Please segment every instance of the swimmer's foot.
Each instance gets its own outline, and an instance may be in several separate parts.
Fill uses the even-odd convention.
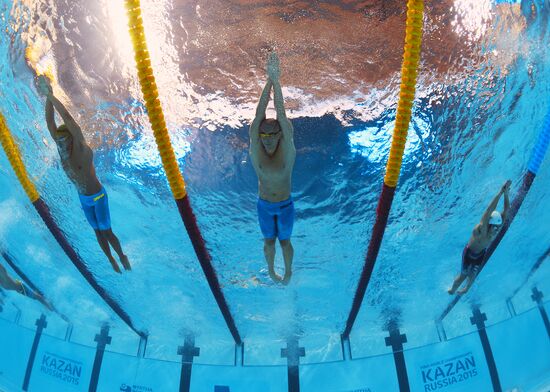
[[[129,261],[127,256],[126,255],[122,255],[120,258],[121,263],[126,271],[131,271],[132,269]]]
[[[119,273],[120,275],[121,271],[115,259],[111,257],[110,256],[109,260],[115,272]]]
[[[455,292],[456,291],[452,289],[454,288],[449,288],[447,291],[449,295],[453,295]]]
[[[279,276],[276,274],[274,270],[270,271],[269,270],[269,275],[271,278],[275,283],[279,283],[282,282],[283,279]]]
[[[281,282],[284,285],[288,285],[288,284],[290,281],[292,274],[290,273],[285,273],[284,277]]]
[[[457,293],[457,294],[462,295],[466,294],[468,290],[468,288],[464,288],[460,290]]]

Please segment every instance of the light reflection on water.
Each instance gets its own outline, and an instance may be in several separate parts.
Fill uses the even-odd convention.
[[[348,135],[352,149],[352,152],[360,154],[372,162],[383,163],[386,161],[391,145],[391,136],[393,132],[395,124],[395,119],[388,121],[379,121],[377,126],[366,126],[364,129],[351,132]],[[422,149],[422,141],[430,135],[431,125],[419,116],[413,118],[411,124],[411,131],[407,138],[404,153],[404,161],[408,160],[409,156],[415,153],[418,149]],[[431,148],[437,147],[433,145]]]

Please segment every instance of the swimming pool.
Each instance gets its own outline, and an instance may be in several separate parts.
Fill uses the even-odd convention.
[[[517,195],[549,107],[548,2],[503,3],[462,1],[426,3],[425,28],[415,103],[399,182],[380,251],[364,299],[348,339],[341,339],[359,280],[376,215],[396,115],[406,2],[347,2],[291,3],[142,1],[143,19],[161,99],[176,158],[187,184],[189,197],[242,345],[237,344],[211,292],[173,201],[142,99],[122,2],[2,1],[1,75],[2,111],[31,178],[55,220],[97,282],[130,319],[134,332],[73,267],[26,197],[4,153],[0,154],[0,250],[40,290],[59,312],[49,312],[35,302],[7,290],[2,293],[0,390],[27,390],[220,391],[314,390],[318,391],[409,390],[549,390],[550,344],[544,318],[548,298],[550,270],[545,258],[550,240],[548,204],[549,163],[547,157],[507,234],[469,292],[440,323],[436,321],[454,298],[445,293],[460,267],[460,254],[483,210],[505,180],[512,179],[512,197]],[[248,155],[248,130],[263,81],[266,52],[275,46],[280,54],[285,101],[294,125],[297,156],[293,177],[293,195],[296,205],[294,277],[288,286],[274,285],[267,274],[256,213],[257,180]],[[44,121],[44,101],[33,84],[35,72],[54,74],[56,90],[80,123],[94,152],[97,174],[109,192],[113,225],[132,263],[134,271],[117,276],[106,261],[80,209],[78,195],[64,173]],[[13,277],[17,274],[4,257],[0,261]],[[278,250],[277,269],[283,264]]]

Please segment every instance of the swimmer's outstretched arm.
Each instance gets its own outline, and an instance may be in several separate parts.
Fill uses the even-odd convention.
[[[45,115],[48,129],[52,138],[55,138],[55,133],[57,129],[57,126],[55,120],[55,113],[53,105],[50,99],[48,97],[46,101],[45,111]]]
[[[42,75],[38,77],[37,82],[39,92],[46,97],[45,111],[45,115],[47,126],[51,136],[55,139],[56,135],[57,125],[55,119],[55,111],[52,103],[50,97],[54,94],[49,80],[46,76]]]
[[[85,141],[84,137],[81,130],[79,126],[69,112],[65,107],[53,94],[48,95],[48,100],[52,103],[55,110],[59,113],[63,120],[65,125],[66,125],[69,132],[70,132],[74,139],[82,141]]]
[[[277,119],[279,122],[284,137],[288,140],[293,140],[293,127],[286,115],[286,111],[284,105],[284,100],[279,79],[280,76],[279,61],[277,54],[273,52],[268,60],[268,74],[273,84],[274,98],[274,103],[277,115]]]
[[[501,213],[503,221],[505,221],[510,208],[509,193],[510,186],[511,182],[512,181],[508,180],[504,188],[504,208],[502,212]]]
[[[259,141],[259,127],[261,123],[266,117],[266,111],[270,98],[270,94],[272,86],[272,82],[268,79],[260,97],[260,99],[256,111],[255,117],[250,127],[249,132],[251,141]]]
[[[80,128],[63,104],[55,97],[49,80],[46,76],[42,75],[38,77],[38,86],[39,90],[46,98],[46,118],[48,129],[54,139],[56,136],[57,126],[55,120],[55,109],[63,119],[64,123],[74,139],[81,141],[85,141]]]
[[[255,119],[257,119],[261,122],[266,116],[265,112],[266,112],[267,107],[270,100],[270,94],[272,86],[272,81],[268,78],[265,85],[260,98],[256,111],[256,115]]]
[[[496,196],[493,199],[487,208],[483,215],[481,219],[480,224],[484,230],[487,230],[490,217],[492,213],[496,208],[501,197],[504,191],[504,186],[503,186]]]

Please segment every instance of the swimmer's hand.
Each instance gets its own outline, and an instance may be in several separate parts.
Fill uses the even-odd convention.
[[[509,192],[511,184],[511,180],[507,180],[505,184],[502,186],[501,191],[502,193],[506,193]]]
[[[271,52],[268,58],[267,65],[267,73],[269,77],[272,81],[278,81],[280,76],[279,59],[276,53],[277,52]]]
[[[45,76],[43,75],[39,75],[37,81],[38,89],[41,94],[47,97],[50,97],[53,93],[51,85],[49,79]]]

